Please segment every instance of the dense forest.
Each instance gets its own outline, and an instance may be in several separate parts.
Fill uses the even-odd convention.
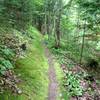
[[[0,100],[100,100],[100,0],[0,0]]]

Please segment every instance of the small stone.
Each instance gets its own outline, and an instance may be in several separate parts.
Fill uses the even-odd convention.
[[[20,89],[18,89],[17,92],[18,94],[22,94],[22,90]]]

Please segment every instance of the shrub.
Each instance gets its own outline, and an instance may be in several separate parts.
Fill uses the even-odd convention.
[[[9,60],[1,59],[0,60],[0,74],[3,75],[5,74],[5,71],[13,68],[13,66]]]

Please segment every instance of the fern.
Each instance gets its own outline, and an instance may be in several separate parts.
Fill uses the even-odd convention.
[[[13,66],[9,60],[5,60],[4,58],[4,60],[0,60],[0,74],[3,75],[5,74],[5,71],[13,68]]]

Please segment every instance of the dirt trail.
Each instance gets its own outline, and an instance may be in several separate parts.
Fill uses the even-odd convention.
[[[56,76],[56,74],[54,66],[53,57],[47,48],[45,48],[45,54],[48,60],[49,67],[48,72],[49,79],[50,83],[49,81],[49,85],[48,92],[49,90],[48,95],[48,96],[47,100],[57,100],[58,92],[58,84]]]

